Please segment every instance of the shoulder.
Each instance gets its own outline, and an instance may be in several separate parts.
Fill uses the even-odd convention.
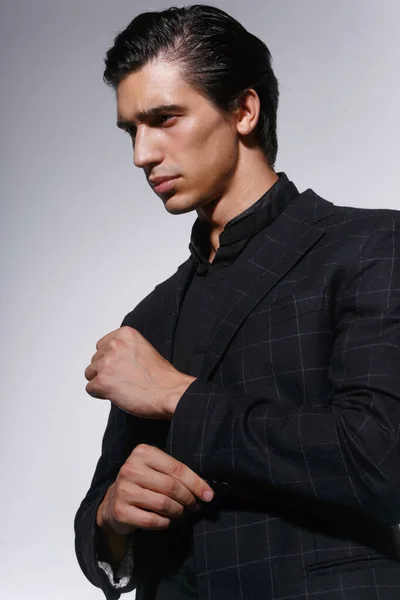
[[[379,229],[383,230],[387,229],[394,230],[398,229],[400,225],[400,211],[392,209],[378,208],[366,208],[343,206],[333,205],[333,217],[331,226],[345,230],[356,230],[371,234],[375,232]]]
[[[356,262],[390,258],[398,260],[400,256],[400,212],[392,209],[362,208],[334,206],[333,218],[325,229],[329,239],[336,242],[336,246],[342,255],[347,250]]]
[[[378,244],[380,240],[389,239],[399,241],[400,231],[400,211],[392,209],[382,208],[365,208],[350,206],[343,206],[334,204],[328,201],[311,191],[314,198],[314,202],[321,207],[319,211],[323,218],[314,224],[318,227],[321,227],[330,241],[338,241],[344,244],[355,244],[359,246],[363,246],[369,242]]]
[[[398,305],[400,285],[400,211],[383,208],[364,208],[335,205],[319,197],[314,200],[320,205],[319,212],[324,214],[323,218],[315,222],[315,226],[323,230],[324,234],[309,255],[317,267],[324,269],[324,278],[328,282],[333,298],[351,299],[350,307],[385,305],[386,308]]]

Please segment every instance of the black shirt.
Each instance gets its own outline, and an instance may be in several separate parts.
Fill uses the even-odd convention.
[[[213,326],[224,291],[224,282],[231,267],[252,236],[264,229],[282,212],[293,198],[294,184],[290,182],[284,173],[278,173],[279,179],[262,197],[247,209],[227,223],[219,238],[220,245],[212,262],[209,262],[210,250],[210,231],[208,223],[197,219],[193,226],[189,248],[195,268],[181,307],[174,339],[173,364],[177,370],[195,377],[199,376],[212,331]],[[188,548],[185,558],[174,574],[160,581],[153,600],[193,600],[198,598],[196,582],[196,570],[192,548],[192,529],[189,520],[183,522],[181,526],[176,527],[176,546]]]

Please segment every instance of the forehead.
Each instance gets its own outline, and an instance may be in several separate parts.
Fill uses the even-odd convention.
[[[196,97],[200,96],[184,79],[180,70],[176,64],[169,63],[161,61],[154,61],[143,67],[140,71],[130,74],[119,83],[116,90],[117,106],[119,117],[130,118],[137,113],[144,111],[150,107],[162,105],[189,103]]]

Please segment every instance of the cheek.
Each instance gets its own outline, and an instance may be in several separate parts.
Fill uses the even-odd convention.
[[[236,164],[237,156],[237,147],[235,138],[227,129],[220,126],[214,129],[214,131],[199,132],[197,136],[193,136],[191,143],[186,146],[184,153],[184,160],[190,171],[190,176],[195,178],[202,186],[207,184],[212,181],[218,181],[232,173]]]

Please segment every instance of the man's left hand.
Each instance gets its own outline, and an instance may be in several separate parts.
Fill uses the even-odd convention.
[[[168,361],[164,359],[150,343],[136,330],[127,325],[109,333],[98,341],[96,345],[97,352],[93,355],[90,365],[85,369],[85,377],[89,382],[86,386],[86,391],[95,398],[108,399],[123,410],[136,416],[157,419],[171,419],[180,398],[195,378],[177,371]]]

